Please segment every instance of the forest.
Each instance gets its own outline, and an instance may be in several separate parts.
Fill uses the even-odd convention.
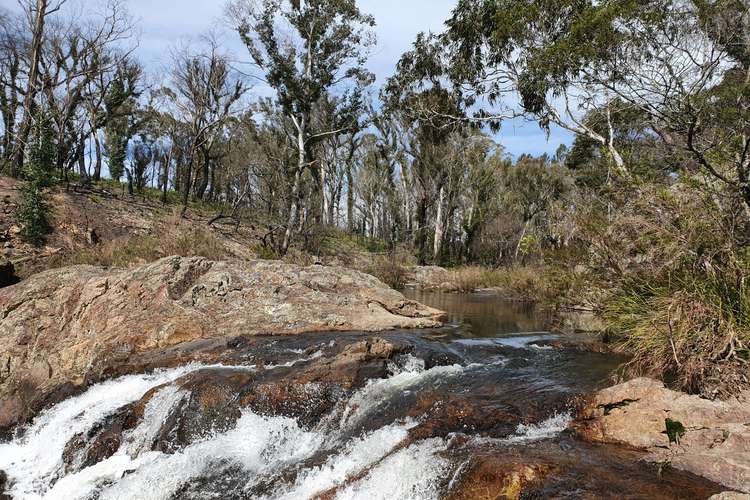
[[[171,63],[155,75],[137,58],[138,27],[123,0],[108,0],[92,6],[70,0],[20,0],[19,7],[0,11],[0,173],[24,181],[23,202],[14,217],[26,242],[40,246],[48,233],[52,191],[99,185],[130,199],[147,196],[185,212],[197,204],[211,209],[220,218],[251,222],[262,231],[263,256],[281,260],[294,248],[316,255],[324,237],[354,235],[373,243],[386,258],[379,271],[398,283],[399,268],[410,263],[449,267],[463,288],[504,287],[509,295],[553,307],[592,309],[604,322],[607,338],[633,355],[629,370],[674,379],[680,388],[709,397],[725,396],[750,387],[750,247],[750,5],[744,0],[458,0],[441,33],[421,33],[380,88],[366,64],[375,47],[374,19],[352,0],[229,0],[224,21],[246,50],[233,55],[211,31],[170,50]],[[512,120],[527,120],[547,132],[556,127],[575,134],[575,140],[552,155],[509,155],[495,133]]]

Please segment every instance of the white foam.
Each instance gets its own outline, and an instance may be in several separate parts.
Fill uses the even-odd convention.
[[[312,498],[321,493],[341,485],[354,475],[367,468],[388,454],[408,437],[408,430],[418,425],[414,420],[395,424],[384,427],[352,441],[336,454],[330,457],[323,465],[306,470],[302,472],[293,486],[274,493],[270,498],[289,500]]]
[[[564,431],[568,427],[572,420],[572,415],[568,412],[563,413],[556,413],[547,419],[537,424],[519,424],[516,430],[516,435],[506,438],[506,442],[514,444],[535,441],[552,438]]]
[[[372,469],[364,478],[350,485],[338,493],[337,500],[390,500],[394,499],[427,500],[439,498],[440,488],[440,480],[446,476],[449,470],[450,463],[438,454],[446,449],[446,443],[443,439],[433,438],[416,443],[389,456]]]
[[[172,455],[150,450],[165,420],[189,393],[173,381],[200,368],[253,369],[244,367],[206,366],[194,365],[142,375],[132,375],[103,383],[42,413],[19,439],[0,445],[0,469],[8,473],[11,486],[9,493],[16,499],[84,500],[89,498],[127,500],[159,500],[171,498],[185,485],[207,473],[222,474],[228,467],[241,468],[246,493],[253,494],[253,486],[280,480],[280,471],[298,469],[293,482],[277,484],[268,499],[310,498],[333,488],[342,488],[340,498],[401,498],[424,499],[436,497],[440,480],[445,476],[449,462],[435,454],[447,447],[443,439],[430,439],[399,449],[418,422],[412,420],[397,422],[343,442],[341,428],[348,428],[401,392],[425,382],[440,383],[441,379],[462,373],[461,366],[438,367],[427,370],[421,360],[408,356],[390,366],[391,378],[372,381],[352,396],[343,414],[332,414],[332,420],[311,430],[301,428],[293,418],[259,416],[248,409],[244,409],[234,428],[225,432],[211,434]],[[62,456],[66,444],[77,434],[84,434],[120,408],[141,398],[146,392],[160,386],[145,405],[143,417],[135,428],[124,433],[121,446],[112,456],[89,467],[78,467],[64,475]],[[329,456],[322,464],[299,470],[299,465],[320,452]]]
[[[501,439],[491,438],[474,438],[469,442],[480,445],[486,444],[495,445],[511,445],[527,443],[550,439],[555,437],[568,428],[572,420],[572,416],[570,412],[560,413],[555,412],[550,418],[535,424],[519,424],[516,429],[515,434]]]
[[[408,355],[401,365],[392,364],[388,367],[393,375],[385,379],[370,380],[364,387],[350,398],[342,415],[340,422],[340,429],[354,426],[359,423],[369,414],[390,400],[393,396],[406,391],[418,384],[426,381],[443,379],[459,375],[465,370],[461,365],[441,366],[425,370],[424,362]]]
[[[181,368],[154,372],[150,374],[126,376],[96,385],[80,395],[64,401],[39,415],[21,437],[9,443],[0,444],[0,470],[4,470],[8,475],[12,485],[10,492],[14,497],[28,499],[41,498],[51,483],[55,481],[62,473],[62,456],[66,444],[77,434],[85,433],[118,409],[141,398],[145,393],[155,387],[171,382],[184,375],[200,368],[200,365],[190,365]]]

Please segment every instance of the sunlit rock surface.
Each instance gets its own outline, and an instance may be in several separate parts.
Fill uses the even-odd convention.
[[[61,399],[74,388],[105,377],[138,355],[173,350],[186,343],[210,339],[227,339],[240,335],[289,334],[323,331],[378,331],[399,328],[422,328],[439,326],[441,312],[405,298],[370,275],[346,269],[319,266],[305,267],[270,261],[236,262],[213,262],[205,259],[172,257],[129,270],[108,270],[86,265],[43,272],[17,285],[0,290],[0,427],[6,427],[29,416],[48,398]]]
[[[750,493],[750,394],[731,401],[712,401],[669,390],[660,382],[651,379],[641,378],[600,391],[582,411],[577,426],[580,433],[589,439],[600,442],[616,442],[648,450],[650,461],[669,463],[673,467],[702,476],[739,491]],[[672,437],[667,431],[667,419],[673,423]]]

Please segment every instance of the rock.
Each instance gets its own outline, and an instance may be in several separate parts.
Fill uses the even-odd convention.
[[[510,463],[502,457],[481,455],[472,458],[465,473],[461,477],[459,482],[448,498],[452,500],[486,500],[505,499],[518,500],[529,484],[539,480],[551,472],[553,468],[545,464],[531,464]]]
[[[372,379],[359,376],[363,370],[379,379],[389,375],[385,364],[402,351],[403,347],[378,337],[360,341],[355,341],[336,352],[306,360],[292,366],[282,366],[259,370],[215,366],[194,371],[175,381],[172,388],[159,386],[146,393],[140,400],[122,408],[91,430],[86,436],[78,435],[67,443],[63,461],[67,467],[92,465],[113,455],[123,441],[123,432],[135,428],[145,417],[150,402],[163,407],[172,394],[176,396],[173,404],[166,404],[167,413],[160,417],[160,424],[150,441],[142,444],[146,450],[157,450],[171,455],[213,433],[226,431],[234,426],[246,407],[261,416],[281,416],[294,419],[302,427],[312,427],[335,409],[341,409],[348,396]]]
[[[122,369],[135,358],[207,339],[230,339],[240,336],[332,331],[379,331],[398,328],[425,328],[439,326],[442,312],[409,300],[369,275],[346,269],[317,266],[303,267],[273,261],[215,262],[200,258],[170,257],[129,270],[110,270],[89,266],[77,266],[40,273],[9,289],[0,289],[0,427],[8,427],[31,416],[56,388],[69,384],[80,386],[116,373],[123,374],[131,369]],[[183,363],[192,360],[176,350]]]
[[[21,280],[16,276],[16,271],[13,263],[0,257],[0,288],[6,287],[17,283]]]
[[[555,317],[558,328],[564,332],[584,332],[588,333],[595,332],[603,332],[605,328],[604,322],[593,313],[595,312],[584,309],[569,309],[556,312]]]
[[[651,379],[641,378],[599,392],[581,410],[575,426],[579,434],[591,441],[620,443],[647,450],[649,461],[667,463],[673,467],[699,475],[730,488],[750,494],[750,393],[729,401],[712,401],[669,390],[660,382]]]
[[[85,232],[85,234],[86,240],[88,244],[93,246],[98,244],[100,240],[98,235],[95,229],[91,228],[88,228]]]
[[[750,495],[741,493],[731,492],[726,492],[712,496],[709,500],[750,500]]]
[[[7,484],[8,480],[7,475],[4,471],[0,470],[0,500],[12,500],[11,496],[5,493],[7,489]]]
[[[416,266],[408,270],[408,281],[407,286],[414,288],[429,290],[433,290],[454,291],[458,290],[459,286],[451,281],[451,273],[447,269],[437,266]]]

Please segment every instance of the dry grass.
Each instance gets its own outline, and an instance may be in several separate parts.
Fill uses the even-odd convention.
[[[176,228],[171,230],[167,230],[158,236],[152,235],[136,235],[118,238],[101,244],[89,247],[64,258],[60,265],[69,265],[84,264],[111,267],[125,268],[153,261],[167,256],[176,255],[187,257],[198,256],[214,260],[220,260],[232,257],[231,253],[217,237],[208,230],[192,229],[184,232]]]
[[[514,300],[543,303],[549,306],[562,305],[566,298],[572,296],[572,291],[578,290],[577,297],[586,287],[586,281],[584,277],[563,269],[543,266],[516,266],[500,268],[491,268],[472,266],[466,266],[450,270],[450,281],[456,284],[459,290],[468,292],[480,289],[492,288],[499,291],[508,298]]]
[[[397,254],[376,256],[372,259],[371,264],[364,271],[376,277],[386,284],[395,289],[403,289],[407,281],[408,275],[407,265],[408,261]]]

